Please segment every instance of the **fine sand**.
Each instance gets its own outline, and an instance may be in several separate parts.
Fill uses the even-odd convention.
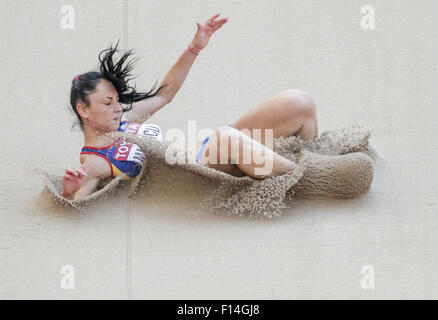
[[[142,170],[136,178],[127,182],[117,177],[88,196],[77,200],[70,200],[62,197],[62,176],[54,176],[38,168],[34,171],[45,179],[45,191],[56,201],[66,206],[81,210],[106,200],[123,187],[130,189],[129,196],[135,196],[145,188],[155,187],[162,192],[174,184],[175,176],[180,175],[188,180],[179,189],[186,193],[191,184],[199,185],[204,195],[202,202],[204,208],[212,212],[251,217],[256,215],[270,218],[281,215],[281,209],[286,208],[286,196],[313,199],[324,197],[349,199],[359,197],[370,189],[373,178],[373,168],[372,159],[364,153],[368,150],[371,131],[360,127],[355,126],[336,131],[326,132],[308,142],[293,136],[274,139],[274,151],[294,162],[296,167],[283,175],[262,180],[254,179],[248,176],[236,177],[199,164],[190,164],[188,154],[172,148],[165,142],[161,142],[149,137],[142,138],[125,133],[113,133],[113,137],[123,137],[139,146],[146,155]],[[170,165],[166,159],[168,153],[183,155],[184,161]],[[157,184],[150,183],[151,175],[155,175],[154,180],[161,182]],[[195,179],[190,179],[190,174]]]

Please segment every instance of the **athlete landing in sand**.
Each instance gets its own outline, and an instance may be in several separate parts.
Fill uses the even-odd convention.
[[[197,31],[191,43],[168,72],[160,84],[159,88],[155,91],[156,83],[148,93],[137,92],[129,83],[134,63],[131,59],[125,64],[133,50],[126,51],[119,60],[113,62],[113,56],[117,51],[117,45],[104,50],[99,54],[100,72],[92,71],[75,77],[72,82],[70,102],[84,136],[84,145],[80,155],[81,167],[67,169],[63,178],[63,196],[70,199],[79,199],[92,193],[98,188],[100,181],[120,175],[127,179],[131,179],[139,173],[145,156],[135,144],[126,143],[123,139],[114,139],[108,136],[108,132],[117,131],[129,132],[139,135],[149,135],[161,140],[163,136],[159,126],[144,122],[156,112],[172,101],[183,83],[199,52],[205,48],[212,35],[227,22],[228,18],[218,19],[219,13],[210,18],[203,24],[197,23]],[[304,140],[311,140],[318,135],[315,102],[307,92],[291,89],[287,89],[262,102],[258,106],[229,126],[222,126],[216,129],[213,136],[205,142],[199,150],[198,163],[237,176],[247,175],[259,179],[281,175],[295,168],[295,163],[272,151],[272,147],[265,143],[265,129],[273,129],[273,138],[295,135]],[[272,170],[265,174],[258,174],[261,165],[253,161],[243,161],[245,154],[263,154],[272,158]],[[237,141],[238,156],[231,152],[228,141]],[[261,130],[261,135],[255,134],[255,129]],[[121,103],[129,107],[122,108]]]

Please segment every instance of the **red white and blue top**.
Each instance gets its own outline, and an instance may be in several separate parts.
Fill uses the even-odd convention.
[[[129,180],[136,177],[141,171],[143,162],[145,159],[145,155],[136,144],[126,142],[124,138],[119,138],[112,144],[105,147],[96,147],[84,146],[81,151],[81,154],[93,154],[103,158],[110,164],[112,177],[116,177],[122,174],[124,179]],[[119,132],[125,132],[134,134],[140,136],[149,136],[154,137],[160,141],[163,141],[163,136],[160,127],[154,124],[140,124],[127,121],[122,121],[118,129]]]

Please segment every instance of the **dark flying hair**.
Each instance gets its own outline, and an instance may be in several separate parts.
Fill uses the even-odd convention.
[[[131,86],[129,82],[137,77],[130,75],[138,58],[134,58],[128,61],[126,60],[133,54],[133,50],[131,49],[122,54],[119,60],[113,61],[114,54],[121,51],[117,49],[119,44],[119,39],[113,49],[113,46],[100,52],[98,57],[100,64],[98,68],[101,71],[92,71],[76,76],[72,81],[70,97],[70,103],[72,108],[78,119],[74,123],[72,127],[79,125],[83,130],[83,122],[79,114],[76,109],[76,105],[79,100],[83,101],[88,106],[90,105],[89,94],[95,92],[97,86],[103,78],[112,83],[117,91],[119,96],[119,102],[129,106],[122,108],[125,113],[132,109],[132,103],[150,98],[160,93],[168,84],[160,86],[156,92],[152,93],[157,85],[157,80],[149,92],[145,93],[136,91],[135,86]]]

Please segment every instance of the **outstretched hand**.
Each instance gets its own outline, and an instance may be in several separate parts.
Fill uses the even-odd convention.
[[[201,50],[205,48],[214,32],[215,32],[225,24],[229,18],[215,19],[221,14],[219,13],[213,16],[206,21],[205,24],[201,24],[198,22],[196,22],[198,28],[193,40],[191,44],[193,48],[197,50]]]
[[[86,176],[88,175],[85,171],[85,164],[82,164],[80,168],[72,168],[66,169],[65,174],[63,178],[63,195],[67,195],[72,196],[81,186],[82,181],[85,175]]]

